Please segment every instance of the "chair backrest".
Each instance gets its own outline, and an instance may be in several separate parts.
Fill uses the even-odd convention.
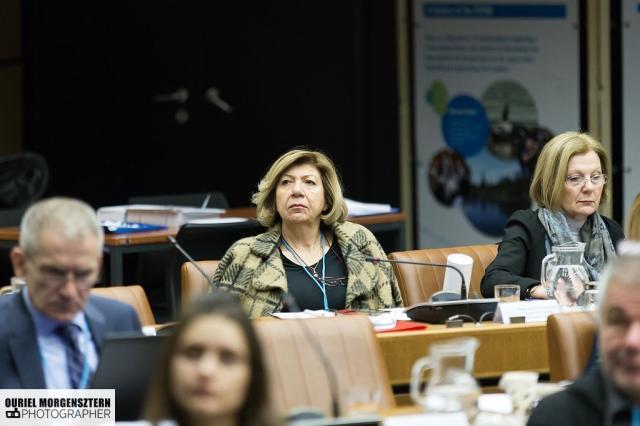
[[[217,208],[230,208],[226,197],[223,192],[211,191],[209,192],[186,193],[178,194],[146,195],[132,196],[127,199],[130,204],[151,204],[202,207],[205,200],[208,202],[204,207]]]
[[[190,262],[186,262],[182,264],[181,271],[181,303],[184,304],[193,297],[206,292],[209,286],[209,282],[195,266]],[[220,261],[218,260],[211,260],[209,261],[201,261],[197,262],[198,266],[205,272],[208,277],[212,277]]]
[[[574,380],[583,373],[590,357],[597,326],[594,314],[587,312],[568,312],[550,315],[547,320],[547,333],[550,374],[550,380],[554,382],[565,380]]]
[[[22,206],[24,207],[8,208],[0,207],[0,227],[15,227],[19,226],[24,212],[28,206]],[[10,259],[11,246],[6,247],[0,247],[0,283],[8,282],[13,274],[13,268]]]
[[[343,412],[345,408],[345,395],[351,390],[379,392],[381,408],[393,408],[395,404],[387,372],[379,344],[370,321],[366,315],[355,314],[335,317],[300,320],[257,319],[253,322],[262,345],[269,381],[270,393],[274,398],[274,404],[278,414],[285,415],[300,407],[320,409],[328,416],[332,415],[330,386],[327,370],[309,337],[310,334],[324,352],[336,373],[338,385],[338,393],[337,397]],[[308,335],[303,328],[308,329]]]
[[[265,230],[257,221],[251,220],[236,222],[212,223],[187,223],[181,226],[175,238],[179,245],[196,261],[202,260],[221,259],[232,244],[242,238],[259,234]],[[183,254],[173,247],[170,252],[166,273],[166,281],[168,288],[170,313],[174,319],[180,306],[181,284],[180,268],[186,259]]]
[[[446,264],[448,255],[454,253],[463,253],[473,258],[473,267],[471,275],[471,281],[468,285],[470,298],[480,297],[480,283],[486,268],[494,259],[497,253],[497,244],[487,244],[485,245],[476,245],[442,248],[423,249],[390,253],[387,257],[391,259],[442,264]],[[394,269],[404,303],[408,306],[427,301],[433,293],[442,290],[446,268],[404,264],[393,264]]]
[[[49,173],[49,169],[47,161],[43,155],[35,152],[21,152],[15,154],[0,156],[0,209],[11,208],[25,207],[38,200],[43,196],[48,186]]]
[[[130,285],[126,286],[96,287],[91,290],[92,294],[110,298],[131,305],[137,313],[142,326],[156,325],[156,322],[144,289],[138,285]]]

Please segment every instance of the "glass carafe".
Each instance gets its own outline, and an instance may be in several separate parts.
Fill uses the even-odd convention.
[[[470,419],[476,414],[476,403],[481,390],[472,374],[475,352],[478,346],[478,339],[471,337],[464,337],[431,345],[429,356],[417,360],[413,366],[411,380],[411,397],[415,402],[431,412],[453,412],[464,411]],[[424,391],[421,385],[423,373],[427,369],[431,370],[431,375]]]
[[[579,297],[577,301],[577,305],[583,309],[589,311],[594,311],[597,307],[598,285],[597,281],[592,281],[585,284],[585,289],[583,293]]]
[[[580,296],[585,291],[585,286],[589,281],[588,273],[583,265],[585,244],[581,242],[572,242],[552,247],[552,253],[546,256],[542,261],[541,276],[541,281],[546,290],[549,297],[556,299],[561,307],[574,307]]]

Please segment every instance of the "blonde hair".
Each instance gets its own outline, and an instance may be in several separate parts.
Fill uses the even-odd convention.
[[[629,211],[629,216],[627,237],[632,240],[640,241],[640,192],[636,197]]]
[[[318,169],[323,184],[326,207],[319,219],[328,226],[345,220],[348,214],[347,206],[343,196],[342,185],[334,164],[328,156],[320,151],[297,148],[285,153],[274,162],[259,183],[257,192],[253,194],[251,200],[256,206],[257,219],[264,227],[271,228],[280,223],[281,218],[277,211],[275,194],[278,183],[282,175],[293,166],[304,165],[308,164]]]
[[[609,177],[610,166],[608,155],[601,144],[587,133],[581,133],[569,131],[560,134],[551,139],[543,148],[538,159],[530,187],[529,195],[539,206],[554,211],[559,210],[565,188],[566,173],[570,159],[574,156],[585,154],[591,151],[595,152],[599,157],[603,174]],[[601,200],[607,200],[608,190],[606,184],[602,190]]]
[[[21,221],[19,244],[26,256],[34,255],[39,248],[41,234],[45,228],[54,228],[69,240],[77,240],[89,235],[96,237],[98,250],[101,254],[104,240],[104,235],[96,214],[95,210],[85,202],[75,199],[63,197],[54,197],[37,202],[27,209]]]

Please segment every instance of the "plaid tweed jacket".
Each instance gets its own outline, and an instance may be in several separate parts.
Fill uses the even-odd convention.
[[[283,294],[288,291],[284,266],[277,248],[281,233],[277,227],[259,235],[242,239],[233,244],[223,257],[214,275],[213,280],[217,287],[231,292],[239,297],[251,317],[265,316],[283,309]],[[391,265],[386,263],[374,264],[365,260],[366,256],[386,258],[384,251],[374,235],[363,226],[349,222],[340,222],[331,227],[344,258],[348,272],[348,278],[346,294],[346,309],[376,309],[402,306],[402,301]]]

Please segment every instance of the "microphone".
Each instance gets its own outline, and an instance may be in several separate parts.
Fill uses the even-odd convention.
[[[338,393],[337,376],[332,364],[322,347],[306,325],[304,319],[293,320],[299,325],[304,334],[305,338],[312,347],[314,351],[318,356],[325,370],[329,384],[329,388],[331,400],[332,415],[336,418],[340,417],[340,412],[338,398]],[[301,312],[301,311],[294,296],[287,292],[283,293],[283,302],[288,308],[290,312]]]
[[[186,250],[179,244],[173,236],[167,236],[168,239],[202,275],[206,280],[210,287],[213,292],[217,290],[212,281],[212,278],[207,275],[207,274],[192,256],[190,256]]]
[[[439,324],[447,323],[449,327],[449,321],[456,318],[471,319],[476,323],[485,317],[487,313],[494,313],[497,305],[497,299],[466,299],[466,285],[463,273],[456,267],[452,265],[389,259],[383,259],[370,257],[366,257],[366,260],[374,263],[379,262],[420,265],[424,266],[447,267],[456,271],[461,277],[461,295],[445,292],[437,292],[432,295],[429,301],[415,304],[407,308],[405,312],[409,318],[415,321]]]
[[[467,294],[465,278],[461,270],[453,265],[445,264],[412,261],[389,259],[384,259],[373,257],[365,257],[366,260],[373,263],[383,262],[395,264],[409,264],[422,266],[426,266],[450,268],[456,271],[460,275],[461,281],[461,288],[460,295],[453,293],[441,291],[436,292],[431,296],[430,300],[435,302],[438,301],[442,301],[463,300],[467,299]]]

